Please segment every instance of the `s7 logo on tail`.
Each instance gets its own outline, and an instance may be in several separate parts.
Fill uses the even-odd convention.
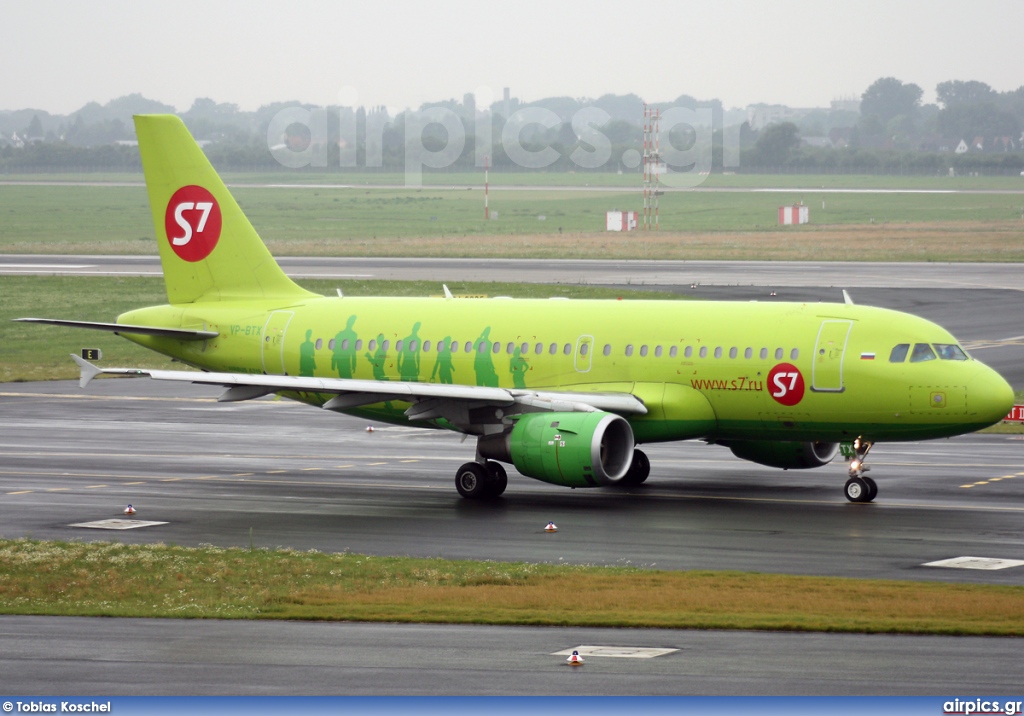
[[[222,222],[220,207],[213,195],[205,188],[195,185],[188,185],[177,190],[168,203],[165,214],[165,229],[167,238],[174,252],[184,261],[195,262],[204,259],[213,251],[220,237]]]

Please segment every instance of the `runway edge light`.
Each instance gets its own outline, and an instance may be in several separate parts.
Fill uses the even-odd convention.
[[[577,650],[574,650],[571,656],[566,659],[567,663],[571,666],[578,666],[584,664],[584,659],[579,655]]]
[[[558,528],[553,522],[549,522],[544,529],[544,531],[550,533],[557,532]]]
[[[124,514],[128,515],[132,515],[136,513],[137,511],[133,506],[132,504],[128,504],[126,508],[124,510]]]

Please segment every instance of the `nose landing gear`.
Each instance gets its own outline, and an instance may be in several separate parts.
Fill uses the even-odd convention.
[[[877,485],[874,480],[864,475],[870,468],[865,463],[865,459],[872,446],[871,442],[858,437],[854,442],[854,457],[850,460],[848,472],[849,476],[844,488],[844,494],[849,501],[865,503],[873,501],[877,495],[878,491]]]

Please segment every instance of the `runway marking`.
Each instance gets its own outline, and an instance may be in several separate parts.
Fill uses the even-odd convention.
[[[552,656],[570,656],[575,650],[580,656],[589,657],[634,658],[653,658],[673,653],[680,650],[676,648],[658,648],[648,647],[579,645],[579,646],[553,653]]]
[[[29,494],[33,492],[33,490],[25,490],[23,491],[19,491],[9,492],[5,494],[12,495]]]
[[[83,523],[75,523],[68,526],[75,527],[97,529],[120,530],[134,529],[142,527],[168,524],[168,522],[134,520],[120,519],[112,519]]]
[[[355,467],[354,465],[350,464],[348,465],[340,465],[334,467],[337,469],[347,469]]]
[[[274,470],[272,471],[267,471],[266,475],[267,474],[281,474],[289,472],[286,470]]]
[[[143,481],[137,481],[135,482],[129,482],[124,484],[127,485],[134,486],[137,485],[142,485],[147,484]]]
[[[369,463],[368,466],[379,466],[386,465],[389,463],[385,462],[375,462],[373,463]]]
[[[238,477],[245,477],[252,476],[255,474],[253,473],[238,473],[233,475],[233,476]]]
[[[301,471],[319,471],[324,469],[325,468],[313,467],[309,467],[307,468],[301,468]]]
[[[45,491],[49,492],[66,491],[67,491],[71,489],[72,488],[49,488]]]
[[[398,462],[405,463],[415,463],[420,461],[417,459],[404,459],[406,460],[401,460]]]
[[[997,570],[1020,566],[1024,565],[1024,561],[1018,560],[994,558],[985,558],[965,556],[925,563],[921,566],[933,567],[984,570]]]
[[[88,486],[84,489],[99,489],[106,488],[109,486],[105,484],[101,484],[99,485],[94,485]]]

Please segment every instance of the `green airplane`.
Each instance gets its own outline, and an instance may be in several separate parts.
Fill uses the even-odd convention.
[[[154,379],[224,386],[220,401],[240,401],[276,393],[320,408],[396,423],[453,430],[476,437],[476,456],[456,471],[456,490],[466,498],[496,497],[507,488],[506,462],[528,477],[573,488],[641,484],[651,465],[637,444],[694,439],[725,446],[742,459],[784,469],[820,467],[832,461],[842,444],[853,444],[844,494],[853,502],[871,502],[878,492],[863,461],[874,442],[941,438],[974,431],[1000,421],[1013,406],[1013,391],[1001,376],[966,353],[951,334],[934,323],[901,312],[851,304],[482,299],[432,298],[323,297],[297,286],[282,271],[179,118],[157,115],[136,117],[135,122],[169,303],[123,313],[114,324],[31,318],[18,320],[107,330],[202,371],[100,368],[77,356],[83,388],[96,374],[147,375]]]

